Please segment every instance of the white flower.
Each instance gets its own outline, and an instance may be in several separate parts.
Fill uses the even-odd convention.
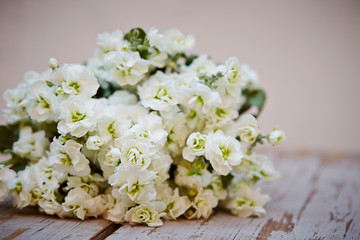
[[[138,92],[142,103],[145,107],[148,107],[154,110],[163,111],[170,111],[172,107],[179,103],[180,95],[179,97],[179,92],[175,87],[173,79],[167,79],[166,75],[161,72],[157,72],[154,76],[144,83],[142,86],[138,88]]]
[[[213,210],[217,205],[218,204],[218,200],[214,195],[212,191],[208,189],[205,190],[201,189],[197,194],[192,204],[193,209],[191,208],[188,210],[186,215],[185,216],[189,219],[200,218],[202,217],[206,219],[209,218]]]
[[[69,98],[60,105],[61,112],[60,115],[60,120],[58,125],[58,129],[61,134],[66,136],[67,132],[76,137],[80,137],[84,136],[87,132],[92,131],[95,129],[97,121],[101,117],[102,107],[101,100],[87,99],[81,96],[74,96]]]
[[[163,68],[165,65],[168,58],[168,55],[164,52],[160,52],[152,48],[147,49],[149,50],[150,55],[148,56],[148,60],[152,66],[154,66],[158,68]]]
[[[133,224],[143,223],[149,226],[150,227],[156,227],[164,225],[160,218],[166,215],[163,211],[165,210],[166,206],[163,202],[157,201],[152,201],[154,202],[143,203],[138,206],[132,208],[126,213],[125,220],[129,222],[130,224],[135,225]]]
[[[195,46],[195,38],[193,35],[189,35],[185,37],[179,30],[175,29],[165,32],[161,48],[165,51],[170,54],[174,54],[178,52],[183,52],[192,48]]]
[[[249,114],[244,114],[240,119],[235,125],[235,130],[240,138],[240,141],[247,143],[253,143],[256,139],[259,134],[259,129],[258,124],[256,119],[253,115]]]
[[[111,150],[106,153],[105,158],[106,159],[104,163],[105,165],[112,166],[118,166],[120,163],[121,156],[121,152],[119,148],[116,148],[112,147]]]
[[[49,61],[49,68],[54,69],[58,68],[59,66],[57,59],[53,58],[50,58]]]
[[[154,46],[159,48],[160,43],[164,36],[163,35],[158,33],[158,29],[157,29],[154,27],[152,27],[149,31],[147,35],[147,39],[149,40],[149,45],[153,47],[154,47]]]
[[[97,46],[100,51],[102,54],[107,53],[111,51],[115,51],[120,50],[123,42],[123,35],[124,35],[120,30],[116,30],[111,33],[106,32],[98,35],[97,38]]]
[[[255,88],[253,87],[258,87],[259,83],[258,75],[257,72],[250,68],[250,66],[246,64],[243,64],[241,67],[241,73],[242,81],[244,82],[250,87]]]
[[[55,165],[59,170],[67,172],[73,175],[86,176],[90,174],[90,169],[89,162],[86,158],[80,151],[82,145],[73,140],[67,140],[63,146],[60,140],[54,139],[50,146],[49,162],[53,165]]]
[[[58,86],[57,92],[64,94],[77,95],[81,95],[88,98],[93,96],[96,94],[99,87],[100,86],[97,80],[93,74],[89,69],[84,66],[75,64],[65,64],[62,68],[55,69],[51,78],[52,83]]]
[[[125,90],[119,90],[117,91],[116,91],[108,98],[110,106],[111,105],[116,105],[121,104],[134,105],[138,102],[137,97],[136,95],[129,92]]]
[[[3,96],[6,102],[7,109],[6,109],[2,111],[4,115],[4,116],[9,123],[14,123],[22,119],[24,119],[28,117],[28,113],[27,109],[29,101],[27,100],[26,95],[28,84],[26,83],[21,83],[14,89],[9,89],[5,91]]]
[[[154,182],[159,183],[161,183],[165,181],[169,178],[169,172],[171,165],[173,162],[173,160],[170,155],[159,152],[159,158],[155,159],[152,160],[150,165],[148,168],[148,170],[156,172],[156,177],[154,180]]]
[[[121,223],[125,221],[125,215],[127,212],[129,207],[133,206],[134,204],[132,201],[127,198],[122,199],[118,199],[114,198],[111,194],[107,194],[104,196],[106,196],[108,204],[107,210],[104,214],[104,219],[106,219],[116,223]]]
[[[130,166],[140,171],[147,169],[150,164],[152,159],[155,159],[159,157],[157,154],[157,150],[155,146],[151,144],[151,142],[145,139],[130,139],[124,144],[122,148],[121,161],[124,165],[126,167]]]
[[[212,73],[216,67],[216,64],[211,60],[209,56],[205,55],[201,55],[192,62],[192,64],[184,69],[185,71],[194,72],[198,74],[205,74]]]
[[[33,133],[31,127],[26,126],[28,127],[23,127],[20,131],[20,136],[18,140],[13,144],[13,152],[23,158],[26,158],[33,161],[36,161],[43,157],[49,145],[49,141],[46,137],[45,135],[45,131],[43,130],[36,132]]]
[[[284,131],[278,127],[274,127],[270,134],[269,134],[268,138],[269,142],[273,145],[276,145],[286,140],[286,136]]]
[[[205,156],[210,162],[212,166],[217,173],[221,175],[226,175],[232,170],[232,166],[235,166],[241,163],[242,158],[243,154],[240,147],[240,143],[234,138],[229,136],[225,136],[222,131],[219,130],[214,133],[208,135],[205,145]]]
[[[37,206],[41,212],[62,217],[74,217],[82,219],[99,216],[116,223],[144,224],[153,227],[163,225],[161,218],[174,220],[182,216],[191,219],[209,217],[219,202],[233,213],[240,216],[259,216],[265,213],[264,205],[270,198],[252,187],[258,182],[268,182],[279,176],[271,161],[264,156],[256,154],[252,145],[265,138],[274,146],[286,139],[284,131],[276,127],[266,136],[260,134],[257,119],[248,113],[239,117],[239,109],[245,104],[246,98],[243,91],[258,89],[258,75],[249,66],[240,64],[237,58],[231,57],[223,64],[217,64],[206,55],[189,55],[185,52],[195,46],[195,38],[191,35],[186,36],[176,29],[160,34],[156,28],[151,28],[147,35],[135,29],[126,34],[119,30],[109,33],[103,33],[98,36],[94,56],[83,65],[75,64],[65,64],[60,68],[57,59],[49,58],[48,69],[42,73],[31,71],[24,75],[24,82],[12,90],[7,90],[4,95],[7,107],[3,112],[10,131],[20,130],[19,137],[10,149],[16,158],[28,160],[24,170],[17,173],[0,164],[0,202],[10,193],[15,207]]]
[[[58,107],[59,103],[52,89],[43,81],[39,80],[34,82],[30,85],[28,89],[27,94],[29,101],[29,105],[28,110],[30,117],[39,122],[44,121],[56,121],[59,115],[59,111]]]
[[[96,135],[95,136],[91,136],[87,139],[86,143],[86,147],[91,150],[99,150],[100,148],[104,143],[101,137],[100,137]]]
[[[166,204],[166,208],[165,213],[168,214],[164,217],[167,219],[172,219],[174,220],[184,214],[186,210],[190,208],[191,204],[191,202],[187,196],[180,196],[179,194],[179,190],[180,189],[176,188],[171,196],[167,195],[168,196],[164,196],[163,200]]]
[[[110,177],[108,181],[114,188],[112,192],[114,197],[119,197],[122,195],[127,195],[133,201],[143,202],[146,201],[151,200],[155,197],[154,193],[153,184],[152,180],[156,178],[156,173],[152,171],[145,170],[140,172],[133,168],[126,168],[121,164],[116,170],[116,172]]]
[[[175,174],[175,183],[179,185],[180,186],[184,186],[197,189],[202,187],[206,187],[210,184],[211,180],[211,174],[206,168],[202,169],[198,169],[197,173],[193,173],[192,174],[191,169],[185,167],[181,165],[178,165]]]
[[[207,86],[203,84],[199,83],[194,83],[192,86],[191,91],[186,104],[189,107],[196,110],[201,110],[201,112],[205,114],[209,112],[212,109],[216,109],[216,107],[220,106],[221,102],[221,98],[219,94],[215,91],[213,91]]]
[[[95,175],[83,176],[85,177],[75,176],[68,176],[67,179],[67,186],[63,188],[66,191],[77,188],[81,188],[83,189],[89,194],[93,197],[97,196],[99,192],[99,188],[98,184],[104,181],[100,174],[93,174]]]
[[[2,201],[7,197],[8,193],[8,184],[15,179],[16,175],[16,172],[3,165],[0,165],[0,201]]]
[[[189,161],[192,162],[193,162],[196,156],[203,156],[205,153],[205,144],[207,136],[207,135],[199,133],[200,132],[194,132],[196,133],[192,133],[188,138],[186,142],[187,146],[183,149],[183,155],[184,159]]]
[[[120,138],[115,141],[117,146],[121,146],[125,144],[129,139],[133,139],[142,138],[147,139],[157,146],[162,147],[164,146],[167,139],[167,132],[163,129],[162,124],[162,118],[154,113],[151,113],[144,116],[139,117],[137,123],[133,126]]]
[[[127,113],[129,108],[124,104],[118,104],[106,106],[102,109],[104,110],[103,115],[98,121],[97,127],[99,134],[103,140],[105,144],[113,140],[122,136],[131,126],[131,122],[130,118]]]
[[[245,86],[247,84],[243,82],[242,81],[240,72],[241,70],[241,66],[237,58],[235,57],[231,57],[225,62],[226,70],[225,77],[227,81],[227,84],[234,86],[239,85]]]
[[[231,211],[234,214],[240,217],[259,216],[263,216],[266,212],[263,207],[270,199],[269,195],[261,194],[259,189],[251,189],[248,185],[244,183],[240,183],[237,187],[236,195],[230,200],[227,206]]]
[[[166,149],[169,151],[163,150],[175,157],[176,156],[181,155],[183,147],[184,147],[186,138],[190,132],[190,129],[188,128],[185,116],[177,106],[173,107],[171,111],[166,114],[162,114],[165,112],[161,112],[162,116],[164,119],[163,126],[164,124],[164,129],[168,132],[166,144]]]
[[[92,198],[84,189],[80,188],[76,188],[71,190],[65,198],[65,202],[62,204],[65,212],[70,212],[78,218],[83,220],[87,217],[92,216],[97,216],[103,213],[106,207],[106,203],[105,199],[103,199],[101,195],[97,196],[96,198]]]
[[[30,205],[32,202],[33,197],[31,192],[32,190],[36,185],[37,179],[37,174],[36,167],[35,165],[31,165],[26,167],[23,171],[18,172],[18,176],[13,181],[12,180],[8,186],[11,192],[13,199],[13,205],[20,209]]]
[[[227,192],[225,188],[224,190],[222,179],[221,181],[221,176],[216,174],[213,174],[211,178],[210,188],[217,199],[218,198],[219,200],[223,200],[226,198],[227,194]]]
[[[116,52],[111,52],[107,54],[105,60],[104,59],[106,68],[110,69],[110,78],[109,80],[117,82],[120,86],[131,85],[136,85],[139,81],[143,79],[145,75],[148,71],[149,62],[141,58],[138,52],[125,51],[114,51]]]
[[[211,109],[211,110],[207,116],[205,130],[205,132],[217,131],[216,130],[229,125],[233,119],[237,118],[238,116],[238,111],[231,106],[232,107],[227,107],[223,106],[225,107],[219,107]]]
[[[270,182],[276,179],[280,176],[280,172],[276,171],[271,160],[266,157],[267,156],[257,154],[253,154],[251,158],[253,165],[251,169],[251,175],[253,178],[262,179],[265,183]]]

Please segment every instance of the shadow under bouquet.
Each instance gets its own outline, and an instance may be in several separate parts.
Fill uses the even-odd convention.
[[[278,175],[269,159],[254,152],[254,147],[267,141],[274,146],[285,139],[285,133],[276,126],[268,135],[260,133],[256,118],[262,109],[265,99],[265,92],[259,88],[257,73],[247,65],[240,64],[237,58],[231,57],[223,64],[216,64],[206,55],[192,55],[185,53],[195,46],[195,38],[191,35],[185,36],[178,30],[170,30],[161,35],[154,27],[147,34],[140,28],[135,28],[124,34],[119,30],[98,35],[94,57],[83,64],[65,64],[61,67],[53,57],[49,61],[49,69],[42,73],[31,72],[25,73],[25,80],[12,90],[7,90],[4,95],[8,107],[3,112],[8,124],[0,127],[0,151],[11,155],[11,159],[0,163],[0,200],[4,200],[10,192],[15,207],[38,206],[41,211],[51,215],[84,219],[88,217],[101,217],[117,223],[144,224],[152,227],[161,226],[164,219],[174,220],[184,215],[187,219],[209,218],[214,208],[220,206],[241,217],[265,215],[264,205],[270,200],[269,196],[261,193],[257,183],[274,180]]]

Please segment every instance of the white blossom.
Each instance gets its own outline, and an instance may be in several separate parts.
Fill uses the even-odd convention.
[[[76,137],[80,137],[84,136],[87,132],[92,131],[95,129],[97,121],[101,116],[102,109],[102,105],[99,100],[91,99],[87,99],[81,96],[75,96],[69,98],[60,105],[61,112],[60,115],[60,120],[58,125],[58,129],[61,134],[66,136],[67,132]]]
[[[216,68],[216,64],[211,60],[209,56],[205,55],[201,55],[193,61],[191,65],[185,68],[184,70],[190,72],[194,72],[198,74],[205,74],[212,73]]]
[[[131,85],[136,85],[139,81],[143,79],[145,75],[148,71],[149,62],[141,58],[138,52],[122,51],[115,51],[107,54],[105,58],[105,64],[106,68],[110,69],[110,80],[117,82],[120,86]]]
[[[207,219],[208,218],[209,218],[213,210],[217,205],[218,204],[218,200],[214,195],[212,191],[208,189],[204,190],[200,189],[192,203],[192,208],[194,209],[189,209],[186,215],[187,218],[192,219],[197,219],[202,217]]]
[[[120,90],[116,91],[108,98],[110,106],[111,105],[116,105],[121,104],[134,105],[138,102],[137,100],[137,96],[125,90]]]
[[[232,170],[232,166],[235,166],[241,163],[242,158],[243,154],[240,147],[240,143],[234,138],[229,136],[225,136],[222,131],[219,130],[214,133],[208,135],[205,145],[205,156],[210,162],[212,166],[217,173],[221,175],[226,175]]]
[[[9,123],[14,123],[20,120],[24,119],[28,117],[28,113],[27,109],[29,102],[26,97],[26,95],[28,84],[26,83],[21,83],[14,89],[8,89],[5,91],[3,96],[6,102],[6,104],[7,108],[1,111],[6,119]]]
[[[164,196],[164,203],[166,203],[166,208],[165,212],[166,214],[165,218],[174,220],[185,213],[186,210],[190,208],[191,204],[191,203],[190,199],[186,196],[180,196],[179,194],[179,190],[180,189],[176,188],[171,196]]]
[[[15,171],[14,171],[3,165],[0,165],[0,201],[2,201],[7,197],[8,193],[8,184],[15,179],[16,175]]]
[[[43,157],[49,145],[49,141],[46,137],[45,135],[45,131],[43,130],[37,132],[33,132],[31,128],[32,127],[23,127],[20,131],[20,135],[18,140],[13,144],[13,152],[20,156],[21,157],[26,158],[33,161],[36,161]]]
[[[104,164],[110,166],[115,166],[115,167],[119,165],[121,161],[121,153],[120,149],[115,147],[111,147],[111,149],[106,153],[105,158]]]
[[[49,61],[49,68],[54,69],[58,68],[59,66],[57,59],[53,58],[50,58]]]
[[[29,101],[29,105],[28,110],[30,117],[39,122],[44,121],[56,121],[59,116],[59,102],[55,95],[52,88],[49,87],[45,82],[40,80],[41,81],[36,81],[30,85],[27,92],[27,96]]]
[[[93,216],[96,217],[100,215],[105,211],[106,207],[106,202],[104,198],[100,195],[94,198],[91,197],[84,189],[80,188],[75,188],[69,192],[65,199],[65,202],[62,204],[65,212],[69,212],[74,215],[78,218],[83,220],[87,217]]]
[[[249,114],[244,114],[236,124],[235,126],[235,130],[240,138],[240,141],[247,143],[253,143],[256,139],[259,134],[259,129],[258,124],[256,119],[253,115]]]
[[[263,216],[266,212],[263,207],[270,199],[269,195],[261,194],[259,189],[251,189],[248,185],[244,183],[240,183],[237,187],[235,195],[229,202],[227,206],[232,213],[240,217],[259,216]]]
[[[127,198],[119,199],[114,198],[111,194],[106,194],[107,202],[107,209],[105,213],[104,214],[104,218],[113,222],[117,223],[121,223],[125,221],[125,215],[127,212],[129,207],[133,206],[134,204],[131,200]]]
[[[114,197],[121,197],[121,195],[127,195],[133,201],[142,202],[154,199],[155,195],[154,194],[153,184],[152,180],[156,178],[156,173],[152,171],[145,170],[141,172],[133,168],[126,168],[121,164],[116,170],[116,172],[110,177],[108,181],[114,188],[112,192]]]
[[[191,92],[190,91],[189,96],[186,105],[197,111],[200,111],[205,114],[207,113],[212,109],[216,109],[221,103],[221,98],[219,94],[217,92],[213,91],[207,86],[203,84],[200,83],[196,84],[196,83],[192,85]]]
[[[75,64],[64,64],[64,66],[60,68],[55,69],[51,78],[52,83],[58,86],[56,91],[61,94],[77,95],[81,95],[88,98],[94,96],[99,88],[99,84],[97,80],[90,70],[84,66]]]
[[[196,173],[192,174],[190,169],[183,166],[178,164],[175,176],[175,183],[179,185],[180,186],[184,186],[197,189],[203,187],[207,187],[211,182],[211,173],[206,169],[199,169]]]
[[[135,225],[133,224],[143,223],[149,226],[150,227],[157,227],[163,225],[163,223],[160,218],[166,215],[166,213],[162,212],[165,210],[166,206],[163,202],[157,201],[152,201],[154,202],[143,203],[137,206],[132,208],[126,213],[125,220],[129,222],[130,224]]]
[[[196,156],[203,156],[205,153],[205,144],[207,136],[207,135],[199,133],[200,132],[196,132],[191,134],[190,135],[187,139],[186,143],[187,145],[183,150],[183,155],[184,159],[189,161],[192,162],[193,162]]]
[[[91,150],[99,150],[100,148],[104,143],[103,139],[100,137],[96,135],[92,136],[91,136],[87,139],[86,143],[86,147]]]
[[[158,29],[157,29],[154,27],[153,27],[149,30],[149,34],[148,32],[147,37],[149,41],[149,45],[153,47],[154,46],[159,48],[160,46],[162,38],[163,40],[164,35],[158,33]]]
[[[62,144],[60,139],[54,139],[50,146],[49,162],[56,167],[61,170],[69,173],[73,175],[86,176],[90,174],[90,168],[88,159],[83,155],[80,151],[83,146],[75,141],[73,140],[69,140]]]
[[[161,45],[161,49],[170,54],[173,54],[179,52],[183,52],[190,49],[194,47],[195,43],[195,37],[192,35],[185,36],[178,30],[175,29],[165,32],[163,40]]]
[[[175,220],[182,216],[189,219],[208,218],[219,203],[239,217],[262,216],[265,212],[264,205],[270,200],[269,196],[262,194],[255,184],[269,182],[280,176],[270,159],[255,152],[254,147],[265,139],[274,146],[286,139],[285,132],[276,126],[268,135],[261,134],[256,118],[249,114],[238,114],[248,99],[247,92],[260,91],[257,73],[246,64],[241,64],[237,58],[229,57],[224,64],[217,64],[207,55],[191,55],[185,52],[195,46],[194,35],[185,35],[176,29],[161,33],[154,27],[147,34],[138,28],[125,33],[119,30],[98,35],[94,55],[83,64],[65,64],[61,67],[56,59],[50,57],[47,70],[40,73],[29,71],[24,76],[24,81],[14,89],[5,91],[6,108],[2,112],[8,124],[0,128],[3,140],[9,139],[10,148],[5,142],[0,148],[13,154],[13,158],[0,164],[0,201],[4,200],[10,192],[15,207],[37,206],[40,211],[50,215],[79,218],[100,217],[118,223],[142,224],[152,227],[162,226],[162,219]],[[24,162],[25,168],[17,173],[3,164],[14,164],[9,166],[15,168]]]
[[[123,35],[124,35],[120,30],[116,30],[111,33],[106,32],[98,35],[97,38],[97,46],[99,51],[101,54],[105,54],[109,52],[114,51],[120,50],[123,43]]]
[[[268,138],[269,142],[273,145],[276,145],[286,140],[286,136],[284,131],[278,127],[274,127],[270,134],[269,134]]]
[[[175,88],[175,84],[172,80],[167,78],[162,72],[158,72],[150,79],[143,84],[138,90],[139,95],[142,103],[145,107],[148,107],[154,110],[163,111],[170,111],[172,107],[179,103],[181,97],[178,90]]]
[[[154,159],[155,159],[159,157],[157,154],[157,150],[155,146],[151,144],[151,142],[145,139],[130,139],[123,145],[121,149],[122,153],[121,156],[121,161],[124,165],[126,167],[130,166],[140,171],[144,170],[148,168],[153,158]]]

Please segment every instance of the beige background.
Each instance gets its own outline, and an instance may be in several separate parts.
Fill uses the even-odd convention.
[[[92,55],[98,33],[119,29],[126,31],[133,27],[139,26],[147,30],[154,25],[161,31],[171,28],[178,28],[185,33],[192,33],[196,35],[197,41],[196,53],[207,53],[220,63],[230,56],[237,56],[241,62],[249,64],[258,71],[262,84],[268,94],[268,101],[260,120],[261,128],[267,132],[276,123],[286,130],[289,140],[281,147],[288,149],[303,149],[360,152],[360,105],[360,1],[327,1],[323,0],[311,1],[190,1],[129,1],[47,1],[25,1],[0,0],[0,92],[16,86],[22,79],[24,72],[31,70],[41,71],[47,69],[48,57],[56,57],[60,63],[81,63]],[[4,108],[5,102],[1,100],[0,108]]]

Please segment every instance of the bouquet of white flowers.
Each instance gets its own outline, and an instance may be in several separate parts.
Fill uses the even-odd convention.
[[[170,30],[161,35],[154,27],[147,34],[140,28],[135,28],[124,34],[119,30],[98,35],[95,55],[84,64],[64,64],[61,68],[53,57],[49,61],[49,69],[43,73],[29,72],[25,74],[25,81],[12,90],[7,90],[4,95],[7,105],[3,113],[7,121],[7,126],[0,126],[0,152],[11,154],[12,159],[0,163],[0,201],[11,193],[15,207],[37,206],[46,214],[83,219],[90,217],[102,217],[117,223],[144,224],[153,227],[163,225],[162,218],[174,220],[182,216],[189,219],[208,218],[215,207],[220,206],[241,217],[260,216],[265,213],[264,206],[271,198],[261,193],[256,185],[260,181],[271,181],[279,175],[265,156],[256,154],[253,149],[258,144],[266,140],[274,145],[285,139],[284,131],[276,127],[267,136],[260,133],[256,118],[265,101],[265,92],[258,87],[258,75],[247,65],[240,64],[237,58],[231,57],[223,64],[216,64],[206,55],[197,56],[184,53],[195,45],[195,40],[192,35],[184,36],[179,30]]]

